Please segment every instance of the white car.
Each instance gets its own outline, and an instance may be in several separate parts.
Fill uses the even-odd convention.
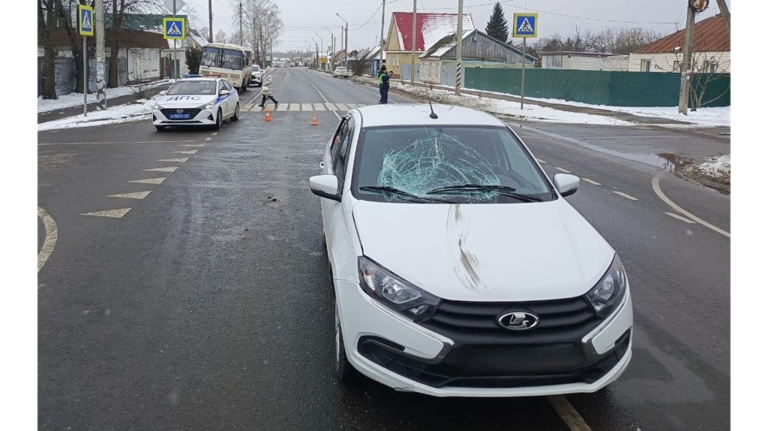
[[[627,274],[616,252],[590,224],[563,198],[577,192],[579,177],[557,172],[551,181],[515,131],[491,115],[458,106],[422,105],[374,105],[353,109],[346,114],[326,147],[320,175],[309,178],[311,192],[320,196],[324,237],[335,294],[336,371],[342,382],[361,374],[397,390],[439,396],[484,397],[537,396],[597,391],[616,380],[625,371],[632,356],[633,312]]]
[[[335,78],[340,77],[344,78],[348,78],[351,76],[351,72],[346,69],[348,68],[344,67],[337,67],[333,72],[333,77]]]
[[[263,73],[259,66],[257,65],[253,65],[252,70],[250,84],[255,86],[258,87],[262,86],[262,81]]]
[[[152,121],[157,130],[161,131],[170,126],[211,126],[217,129],[221,128],[224,121],[228,120],[237,121],[239,117],[239,92],[229,84],[226,79],[215,77],[200,77],[198,78],[186,78],[177,80],[167,91],[161,92],[154,107]]]

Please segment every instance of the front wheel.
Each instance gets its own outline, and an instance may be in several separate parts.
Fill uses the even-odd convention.
[[[239,101],[236,105],[234,113],[232,119],[232,121],[238,121],[239,119],[239,108],[240,110]]]
[[[358,373],[348,361],[344,345],[344,341],[340,323],[338,308],[338,301],[336,298],[335,303],[335,341],[336,353],[335,368],[338,379],[345,383],[352,383],[357,379]]]
[[[220,130],[222,127],[223,120],[222,117],[222,112],[220,108],[217,112],[216,124],[214,125],[215,130]]]

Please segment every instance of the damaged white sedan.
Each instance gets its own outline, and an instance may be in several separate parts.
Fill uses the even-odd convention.
[[[324,233],[335,296],[336,372],[344,382],[360,373],[394,389],[437,396],[486,397],[537,396],[597,391],[616,380],[625,371],[632,356],[633,313],[628,280],[621,259],[599,233],[563,198],[577,191],[580,178],[559,172],[550,180],[524,143],[508,126],[488,114],[453,106],[406,105],[375,105],[349,110],[326,147],[320,175],[309,178],[311,192],[320,196]]]

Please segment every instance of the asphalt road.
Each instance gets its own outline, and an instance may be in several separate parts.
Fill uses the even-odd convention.
[[[533,123],[512,124],[552,176],[563,168],[583,178],[579,191],[568,199],[618,251],[628,270],[635,307],[635,354],[628,370],[614,385],[597,394],[549,398],[495,399],[442,399],[399,393],[371,381],[341,387],[333,375],[333,319],[331,290],[322,243],[319,199],[309,192],[307,177],[318,173],[323,147],[339,123],[335,111],[317,110],[319,103],[375,104],[379,97],[377,89],[301,69],[277,70],[273,92],[280,105],[268,123],[262,110],[247,111],[259,89],[244,93],[241,121],[226,124],[220,132],[187,130],[159,133],[147,122],[39,133],[38,202],[54,221],[58,239],[38,277],[38,429],[108,430],[113,429],[291,429],[384,429],[649,430],[724,430],[730,424],[730,238],[722,233],[730,228],[730,197],[677,177],[651,155],[674,154],[683,159],[728,150],[728,138],[715,134],[654,129]],[[654,178],[665,197],[704,223],[681,217],[654,189]],[[40,219],[38,244],[43,250],[47,225]],[[408,100],[390,93],[390,104]],[[319,125],[310,125],[314,113]]]

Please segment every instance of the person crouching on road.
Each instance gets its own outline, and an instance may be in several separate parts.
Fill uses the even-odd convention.
[[[262,85],[262,101],[259,107],[263,108],[265,107],[265,103],[268,97],[274,104],[276,109],[278,105],[278,101],[272,96],[271,86],[272,82],[272,77],[268,75],[264,77],[264,81]]]
[[[379,104],[387,104],[388,102],[389,81],[391,74],[387,72],[386,66],[382,66],[378,75],[379,86],[380,92],[381,97],[380,98]]]

